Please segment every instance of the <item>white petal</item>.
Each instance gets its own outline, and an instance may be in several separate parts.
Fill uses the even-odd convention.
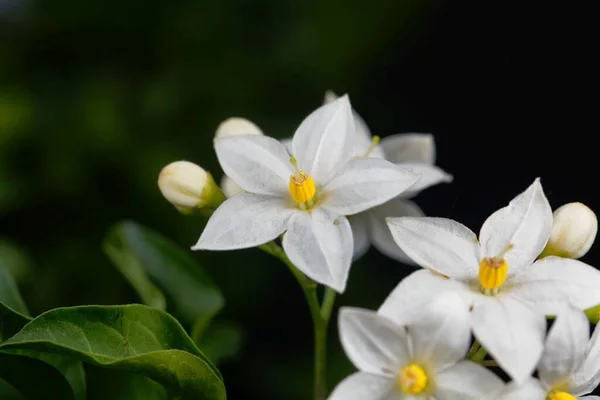
[[[512,296],[531,303],[541,312],[547,315],[555,315],[561,308],[564,302],[568,302],[580,309],[587,309],[600,303],[600,271],[580,261],[551,256],[537,261],[532,265],[524,269],[520,274],[510,281],[510,292]]]
[[[411,339],[412,349],[412,355],[415,359],[432,363],[437,370],[442,370],[453,365],[465,356],[469,348],[471,336],[469,308],[469,304],[455,292],[445,292],[435,297],[433,301],[424,309],[422,309],[420,317],[407,328]]]
[[[307,212],[299,212],[290,219],[288,230],[283,238],[283,247],[290,260],[296,265],[298,269],[314,281],[332,288],[341,293],[345,290],[353,251],[353,241],[351,228],[347,218],[330,213],[325,210],[317,208]]]
[[[402,399],[398,396],[394,380],[388,377],[384,377],[363,372],[357,372],[347,377],[338,384],[334,389],[328,400],[399,400]]]
[[[403,134],[397,134],[386,137],[381,140],[381,144],[387,159],[395,163],[420,163],[435,164],[435,147],[434,138],[431,134],[415,133],[405,133]]]
[[[579,395],[590,393],[600,384],[600,330],[597,325],[587,346],[585,357],[583,361],[571,377],[569,384],[571,390],[574,394]]]
[[[387,202],[368,211],[369,222],[369,226],[371,234],[371,239],[375,248],[383,254],[402,263],[410,265],[416,265],[414,262],[396,243],[387,224],[387,217],[425,217],[424,212],[412,201],[396,198]]]
[[[494,397],[494,400],[546,400],[546,391],[537,379],[531,378],[521,385],[514,382],[509,383],[506,388],[499,397]]]
[[[353,215],[348,218],[351,226],[353,239],[353,261],[357,260],[367,252],[371,243],[368,227],[370,210]]]
[[[373,142],[373,137],[364,119],[357,113],[353,110],[354,123],[356,131],[352,152],[352,156],[363,157],[368,152],[370,158],[378,158],[385,159],[385,155],[381,146],[377,145],[371,149]]]
[[[245,190],[240,186],[232,179],[228,175],[223,175],[220,185],[221,189],[225,196],[229,198],[241,193],[245,193]]]
[[[297,210],[287,205],[285,199],[269,196],[246,193],[242,193],[228,199],[216,210],[210,218],[197,244],[191,250],[230,250],[254,247],[272,240],[284,232],[287,227],[289,219]]]
[[[325,182],[350,158],[353,144],[352,140],[355,135],[355,130],[350,102],[346,94],[338,99],[319,108],[309,115],[301,124],[296,131],[293,138],[293,154],[298,162],[298,166],[312,176],[316,182]]]
[[[453,176],[447,173],[440,168],[433,165],[422,163],[400,163],[399,166],[408,169],[416,174],[421,175],[421,179],[407,191],[401,195],[405,198],[412,197],[421,191],[431,186],[441,183],[448,183],[453,180]]]
[[[283,138],[285,139],[281,139],[280,141],[288,152],[290,154],[292,154],[292,148],[293,138]]]
[[[247,191],[260,194],[270,194],[283,195],[287,193],[289,178],[293,172],[292,165],[289,160],[289,156],[283,145],[275,139],[265,136],[246,135],[221,138],[215,141],[215,147],[220,164],[226,174]]]
[[[567,304],[565,304],[564,308],[558,315],[547,336],[544,351],[538,366],[538,371],[540,380],[550,387],[567,379],[572,374],[582,361],[586,351],[589,339],[589,323],[585,314],[583,311]]]
[[[579,399],[584,400],[600,400],[600,396],[597,396],[593,395],[591,396],[587,396],[579,397]]]
[[[489,399],[491,394],[500,392],[504,386],[503,381],[491,371],[471,361],[462,361],[455,365],[438,374],[436,378],[437,391],[435,396],[437,400],[478,400]]]
[[[461,282],[442,277],[428,269],[421,269],[412,273],[402,280],[388,296],[380,307],[378,313],[385,316],[400,325],[404,325],[409,324],[419,319],[424,308],[433,301],[434,298],[447,291],[462,293],[468,292],[469,288]]]
[[[416,263],[425,268],[431,268],[442,274],[455,279],[473,279],[478,276],[479,262],[479,248],[476,236],[469,228],[455,221],[443,218],[425,217],[421,218],[401,217],[401,218],[388,218],[388,225],[395,241],[404,252]]]
[[[509,274],[514,274],[522,267],[531,263],[537,258],[544,248],[549,238],[553,220],[551,208],[541,186],[539,177],[525,191],[517,196],[505,207],[493,213],[484,223],[480,232],[480,240],[484,257],[493,257],[502,253],[511,243],[513,247],[506,254],[505,259],[509,266]]]
[[[350,160],[344,167],[323,189],[323,206],[342,215],[352,215],[381,204],[395,197],[416,183],[420,177],[411,172],[382,159],[368,158]]]
[[[346,354],[355,367],[362,371],[378,375],[383,375],[394,378],[399,370],[409,359],[408,340],[404,328],[371,310],[352,307],[341,307],[338,320],[340,340]]]
[[[500,296],[495,298],[491,298],[476,306],[472,314],[472,325],[474,334],[482,345],[513,380],[520,383],[524,382],[529,378],[542,354],[544,337],[546,332],[546,323],[543,315],[535,312],[525,305],[505,296]]]

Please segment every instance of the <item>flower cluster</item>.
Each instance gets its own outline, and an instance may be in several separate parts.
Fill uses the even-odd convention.
[[[415,133],[394,135],[381,139],[372,135],[363,119],[352,108],[347,95],[339,97],[328,91],[325,103],[303,120],[292,137],[281,142],[264,134],[256,124],[242,118],[229,118],[219,126],[213,142],[219,162],[225,173],[221,185],[225,200],[207,172],[184,163],[166,167],[159,180],[164,195],[182,212],[218,203],[193,250],[232,250],[260,246],[280,240],[286,259],[308,279],[343,294],[346,287],[351,264],[372,246],[393,259],[421,267],[400,282],[377,311],[344,306],[339,313],[340,339],[348,357],[359,371],[338,384],[329,398],[333,400],[456,399],[485,399],[570,400],[590,392],[600,383],[600,347],[597,328],[591,340],[585,310],[600,304],[600,271],[578,260],[589,250],[597,234],[596,214],[580,203],[569,203],[553,212],[539,179],[485,221],[478,235],[465,226],[451,219],[428,217],[408,198],[435,184],[452,181],[452,176],[435,166],[435,148],[432,135]],[[486,366],[500,367],[510,379],[508,385]],[[547,333],[547,318],[556,319]],[[197,176],[196,184],[188,182],[191,176]],[[538,378],[531,377],[537,368]]]

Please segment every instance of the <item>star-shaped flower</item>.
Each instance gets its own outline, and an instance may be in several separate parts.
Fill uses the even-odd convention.
[[[344,307],[340,310],[339,319],[340,340],[347,355],[359,371],[343,380],[334,390],[328,400],[444,400],[448,399],[481,400],[486,394],[496,393],[504,387],[503,382],[492,372],[473,362],[463,360],[470,343],[469,314],[463,300],[453,292],[440,295],[428,307],[420,309],[420,317],[407,327],[401,326],[373,311],[356,308]]]
[[[347,162],[351,154],[355,129],[348,95],[315,110],[301,123],[293,137],[292,157],[279,141],[263,135],[236,135],[215,139],[215,147],[219,161],[225,173],[246,191],[229,198],[212,215],[198,242],[192,249],[229,250],[253,247],[269,242],[285,232],[282,242],[284,250],[292,262],[308,277],[341,293],[345,288],[353,251],[352,231],[345,215],[354,214],[383,203],[409,188],[419,180],[419,175],[384,160],[365,158]]]
[[[434,139],[432,135],[421,133],[409,133],[390,135],[380,140],[373,137],[369,128],[364,120],[357,112],[353,110],[353,116],[356,133],[353,139],[353,148],[350,159],[365,157],[384,159],[421,175],[421,179],[411,188],[385,203],[349,217],[354,239],[354,260],[363,256],[372,245],[383,254],[398,261],[408,264],[414,265],[413,261],[407,256],[393,240],[386,222],[386,217],[400,217],[404,216],[421,217],[425,215],[419,206],[409,199],[415,196],[422,190],[434,185],[445,182],[451,182],[453,177],[434,165],[436,156]],[[325,105],[339,98],[331,91],[327,91],[325,95]],[[287,148],[291,150],[291,139],[286,139],[282,141]]]
[[[441,218],[389,218],[389,226],[396,242],[418,265],[428,269],[413,273],[403,280],[384,302],[379,312],[399,322],[418,316],[419,309],[441,291],[452,290],[464,296],[472,309],[471,323],[475,335],[484,347],[513,379],[520,383],[530,376],[542,352],[546,326],[544,315],[553,315],[566,300],[581,308],[588,308],[600,303],[600,272],[579,261],[554,257],[548,257],[534,262],[548,241],[552,223],[552,211],[537,178],[528,189],[516,197],[505,207],[492,214],[482,226],[479,237],[465,226],[453,220]]]
[[[600,330],[597,326],[590,340],[589,333],[589,323],[584,312],[567,304],[564,309],[558,315],[547,337],[543,354],[538,366],[539,379],[531,378],[522,385],[511,383],[497,400],[553,400],[600,399],[599,396],[585,396],[594,390],[600,382]]]

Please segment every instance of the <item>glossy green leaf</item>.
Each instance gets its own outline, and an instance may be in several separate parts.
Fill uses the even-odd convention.
[[[165,389],[158,383],[141,375],[120,371],[89,366],[88,370],[89,384],[89,396],[87,400],[168,400],[169,398]]]
[[[24,396],[20,392],[7,382],[0,378],[0,399],[5,400],[26,400]]]
[[[152,283],[161,289],[167,297],[168,309],[185,323],[193,326],[199,321],[207,321],[223,307],[224,301],[222,294],[211,278],[197,261],[193,257],[190,251],[181,247],[159,234],[132,221],[124,221],[114,226],[109,232],[105,240],[104,248],[109,256],[140,295],[145,304],[152,306],[157,303],[156,294],[151,288]],[[142,268],[146,274],[140,273]]]
[[[225,391],[221,375],[213,365],[198,349],[176,320],[166,313],[157,309],[141,305],[127,305],[125,306],[85,306],[54,309],[39,316],[24,327],[21,331],[1,345],[0,349],[21,349],[70,355],[91,364],[140,374],[159,382],[168,390],[171,396],[178,396],[184,399],[222,400],[226,398]]]

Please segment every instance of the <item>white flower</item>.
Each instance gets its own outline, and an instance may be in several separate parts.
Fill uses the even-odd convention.
[[[257,125],[250,121],[244,118],[236,117],[230,117],[219,124],[216,131],[215,135],[215,139],[234,136],[247,135],[263,135],[262,131]]]
[[[404,216],[421,217],[425,215],[419,206],[408,199],[415,196],[422,190],[434,185],[444,182],[451,182],[453,177],[434,165],[436,155],[434,139],[431,134],[415,133],[396,134],[383,138],[378,144],[378,138],[374,140],[369,128],[362,117],[353,110],[354,123],[356,130],[351,158],[366,157],[385,159],[421,175],[419,182],[395,198],[381,205],[349,217],[352,229],[354,241],[354,249],[353,260],[357,259],[364,255],[372,244],[378,250],[383,254],[398,261],[413,265],[414,263],[401,249],[394,241],[385,221],[387,217],[400,217]],[[334,100],[338,97],[331,91],[327,91],[325,95],[325,104]],[[291,144],[291,139],[282,141],[288,149]]]
[[[545,255],[554,255],[577,259],[582,257],[588,252],[592,245],[597,234],[598,226],[597,218],[594,212],[588,207],[581,203],[576,202],[565,204],[553,212],[553,225],[550,238],[543,253]]]
[[[187,161],[177,161],[169,164],[162,169],[159,175],[158,184],[160,190],[164,197],[180,211],[185,213],[211,205],[217,196],[221,202],[223,196],[218,193],[219,189],[211,175],[198,165]]]
[[[468,350],[470,339],[469,314],[463,300],[456,294],[451,293],[440,295],[428,308],[420,309],[421,317],[408,327],[401,326],[373,311],[343,306],[339,314],[339,328],[341,342],[348,357],[359,370],[339,383],[328,400],[434,400],[482,400],[488,393],[495,393],[503,388],[503,383],[495,374],[474,362],[462,360]]]
[[[220,186],[222,190],[226,197],[232,197],[238,194],[246,192],[243,188],[227,175],[223,175]]]
[[[309,115],[301,124],[293,136],[293,159],[281,143],[270,137],[258,135],[245,135],[220,138],[214,141],[217,155],[224,172],[247,192],[236,195],[225,201],[211,217],[198,242],[192,249],[229,250],[253,247],[271,241],[286,231],[282,241],[284,250],[292,262],[306,275],[315,281],[333,288],[339,292],[344,291],[351,262],[353,244],[351,228],[345,216],[376,206],[394,197],[414,184],[419,179],[418,175],[381,159],[358,159],[347,163],[352,146],[354,128],[349,99],[345,96],[334,102],[321,107]]]
[[[400,322],[417,316],[420,307],[441,291],[451,290],[462,294],[473,308],[471,323],[475,336],[506,372],[516,381],[523,382],[532,372],[542,352],[546,325],[544,315],[554,314],[566,300],[583,309],[600,304],[600,272],[579,261],[554,257],[548,257],[534,262],[548,240],[552,223],[552,213],[538,178],[528,189],[516,197],[505,207],[492,214],[482,226],[479,237],[464,225],[449,219],[439,218],[391,218],[389,225],[396,242],[419,265],[428,269],[415,272],[402,281],[386,300],[379,310],[382,314]]]
[[[511,384],[497,400],[553,400],[600,399],[598,396],[585,396],[593,391],[600,382],[600,330],[597,326],[590,341],[589,334],[589,323],[583,311],[567,304],[558,315],[554,324],[548,334],[543,354],[538,366],[539,379],[531,378],[523,384]]]

